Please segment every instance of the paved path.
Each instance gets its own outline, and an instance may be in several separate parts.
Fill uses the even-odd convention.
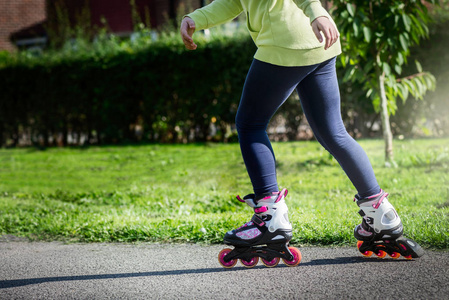
[[[356,248],[301,248],[303,259],[299,266],[291,268],[280,263],[276,268],[267,268],[262,265],[247,270],[239,263],[231,270],[224,269],[218,264],[217,254],[225,246],[215,246],[159,244],[64,244],[57,242],[33,242],[4,240],[0,239],[0,299],[208,299],[414,299],[449,299],[449,252],[428,251],[424,257],[411,261],[360,257]]]

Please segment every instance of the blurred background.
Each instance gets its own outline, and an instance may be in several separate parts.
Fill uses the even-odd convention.
[[[205,0],[0,0],[0,143],[2,147],[36,146],[41,147],[74,145],[148,143],[181,143],[210,141],[233,142],[237,140],[234,119],[246,73],[256,49],[244,27],[244,16],[240,16],[232,23],[196,34],[200,48],[193,52],[185,51],[178,33],[178,28],[183,15],[212,1]],[[449,17],[448,0],[437,3],[424,2],[431,20],[427,25],[428,35],[407,49],[407,58],[398,75],[405,77],[418,73],[434,75],[436,85],[429,84],[422,97],[414,97],[413,92],[404,100],[399,97],[390,113],[391,130],[396,138],[419,137],[440,137],[449,135],[449,50]],[[368,96],[362,80],[349,80],[347,74],[348,55],[343,54],[338,66],[342,99],[342,114],[348,130],[355,138],[382,137],[380,112],[375,101]],[[294,93],[273,119],[268,131],[271,138],[276,141],[307,140],[314,138],[298,103],[298,95]],[[337,23],[344,24],[342,18],[351,18],[351,7],[341,1],[322,1],[323,6],[332,12],[341,8],[349,11],[349,15],[333,13]],[[341,27],[343,47],[348,47],[346,29]]]

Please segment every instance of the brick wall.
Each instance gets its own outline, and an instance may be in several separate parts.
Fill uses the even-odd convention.
[[[41,22],[47,19],[47,15],[46,2],[55,0],[0,0],[0,50],[14,51],[16,47],[10,40],[11,34],[29,27]],[[167,21],[167,17],[174,13],[181,14],[192,11],[200,6],[203,2],[207,4],[212,0],[134,0],[141,14],[142,21],[145,21],[145,9],[151,14],[150,18],[152,27],[156,28],[162,25]],[[117,0],[113,1],[105,0],[90,0],[90,6],[92,17],[93,25],[101,26],[100,16],[107,16],[110,27],[116,32],[128,31],[132,30],[132,23],[130,17],[130,13],[129,0]],[[61,0],[71,12],[75,15],[85,1],[79,0]],[[126,2],[127,10],[119,9],[115,11],[112,4]],[[173,5],[175,8],[176,12],[173,11]]]
[[[0,0],[0,50],[7,50],[11,51],[15,50],[15,46],[10,41],[10,34],[40,22],[46,19],[46,0]]]

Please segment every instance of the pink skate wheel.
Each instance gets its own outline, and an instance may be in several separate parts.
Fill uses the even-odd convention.
[[[229,254],[232,250],[228,248],[224,248],[226,249],[221,250],[219,254],[218,255],[218,260],[221,265],[225,268],[231,268],[235,266],[237,262],[237,259],[234,259],[228,262],[226,262],[224,261],[224,257]]]
[[[296,266],[301,262],[302,256],[300,250],[295,247],[291,247],[287,248],[289,249],[293,256],[294,257],[293,260],[289,261],[290,260],[283,259],[283,261],[287,266],[292,267]]]
[[[258,261],[259,261],[259,257],[255,256],[256,257],[252,257],[250,261],[247,261],[243,259],[240,259],[240,262],[247,268],[252,268],[257,265]]]
[[[280,258],[278,257],[274,258],[273,260],[269,261],[262,258],[262,263],[267,267],[273,267],[277,266],[280,260]]]

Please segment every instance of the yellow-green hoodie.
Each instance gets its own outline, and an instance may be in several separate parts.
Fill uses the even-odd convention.
[[[324,51],[324,41],[320,43],[313,32],[310,23],[318,17],[325,16],[333,22],[327,11],[321,5],[320,0],[309,0],[305,1],[297,0],[214,0],[213,2],[187,15],[194,20],[197,30],[206,29],[232,20],[244,11],[246,18],[246,24],[252,38],[258,49],[254,57],[258,60],[281,66],[301,66],[317,64],[327,60],[341,53],[340,40],[328,49]]]

